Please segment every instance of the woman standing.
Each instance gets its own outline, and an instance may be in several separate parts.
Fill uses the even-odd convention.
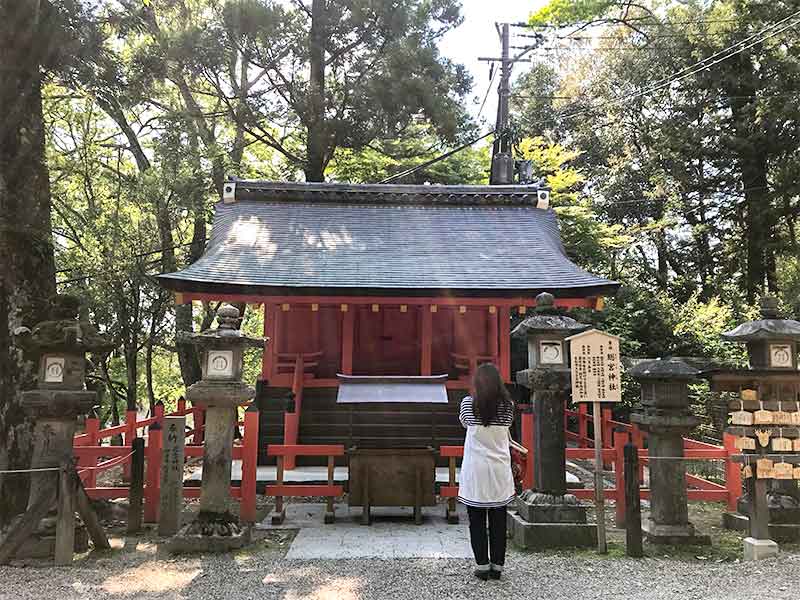
[[[459,484],[459,500],[467,506],[471,545],[477,565],[474,575],[483,580],[500,578],[505,560],[506,542],[506,506],[515,498],[515,489],[511,465],[509,445],[509,429],[513,421],[513,403],[496,367],[489,363],[478,366],[473,381],[473,395],[463,398],[460,408],[460,421],[467,430]]]

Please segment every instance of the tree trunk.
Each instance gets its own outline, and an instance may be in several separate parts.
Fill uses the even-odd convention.
[[[36,356],[25,356],[13,346],[12,331],[21,325],[32,326],[47,317],[46,300],[55,293],[55,274],[50,215],[51,205],[48,173],[45,161],[41,89],[41,59],[47,51],[47,40],[41,39],[39,2],[27,0],[0,0],[0,258],[0,380],[0,469],[22,469],[28,466],[31,452],[30,425],[20,407],[18,391],[34,384]],[[0,522],[24,509],[27,499],[27,477],[0,476]]]
[[[312,17],[310,35],[310,76],[309,111],[307,127],[307,163],[305,169],[306,181],[319,182],[324,181],[325,158],[326,152],[325,95],[325,61],[326,11],[325,0],[312,0]]]

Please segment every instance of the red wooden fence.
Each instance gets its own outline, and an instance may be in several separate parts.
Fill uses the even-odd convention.
[[[147,428],[144,521],[158,522],[161,457],[161,429],[152,426],[163,421],[164,405],[158,405],[152,417],[138,421],[136,411],[126,412],[126,423],[100,430],[98,418],[87,418],[84,432],[74,437],[74,451],[80,473],[90,497],[110,499],[128,497],[128,487],[97,487],[97,473],[122,464],[129,471],[132,440]],[[690,500],[725,502],[730,510],[735,510],[737,500],[741,493],[741,478],[739,466],[730,460],[730,456],[737,453],[732,436],[726,434],[723,447],[684,438],[684,455],[687,460],[725,460],[725,485],[687,474],[687,493]],[[602,452],[603,462],[617,474],[615,487],[605,491],[607,498],[616,501],[617,520],[621,523],[624,517],[623,447],[630,438],[638,447],[642,471],[648,460],[648,451],[643,447],[647,435],[634,425],[612,420],[610,409],[602,409],[602,421],[604,448]],[[241,442],[234,445],[231,458],[242,461],[241,486],[231,486],[231,495],[240,501],[240,517],[245,522],[254,522],[256,517],[256,497],[259,414],[252,406],[239,424],[244,430]],[[582,405],[576,410],[566,410],[565,425],[572,417],[577,421],[576,431],[566,429],[567,440],[577,445],[566,449],[567,460],[593,460],[593,436],[588,435],[593,418]],[[315,446],[290,444],[268,446],[268,453],[288,462],[298,456],[329,455],[329,480],[332,476],[332,458],[344,453],[343,445]],[[265,491],[267,496],[326,496],[330,498],[341,496],[343,489],[331,481],[326,485],[286,485],[282,482],[267,486]],[[186,457],[203,457],[202,443],[204,429],[203,410],[197,407],[188,408],[181,401],[173,416],[193,415],[194,428],[185,432],[191,439],[185,450]],[[525,487],[533,487],[533,462],[534,414],[523,410],[521,414],[521,440],[530,450],[524,481]],[[439,453],[450,461],[450,483],[441,486],[440,493],[451,505],[458,492],[455,474],[455,461],[463,455],[463,446],[442,446]],[[102,441],[117,435],[124,435],[124,446],[102,445]],[[570,489],[579,498],[589,500],[593,499],[593,489]],[[186,486],[183,492],[186,498],[200,497],[200,487]],[[641,498],[649,498],[650,489],[640,488]]]

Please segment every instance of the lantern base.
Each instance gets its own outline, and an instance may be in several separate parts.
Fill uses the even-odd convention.
[[[697,533],[693,525],[689,523],[682,525],[671,525],[657,524],[651,519],[646,519],[642,524],[642,531],[648,543],[664,545],[711,545],[711,539],[709,535]]]
[[[577,547],[597,547],[597,526],[593,524],[579,523],[532,523],[524,520],[520,515],[513,511],[508,512],[508,527],[511,539],[517,548],[529,550],[542,550],[554,548]]]

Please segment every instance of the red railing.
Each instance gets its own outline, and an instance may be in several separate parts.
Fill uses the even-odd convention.
[[[692,461],[707,460],[725,460],[725,484],[720,484],[692,474],[686,474],[687,495],[689,500],[726,502],[729,510],[735,510],[737,501],[741,494],[742,483],[739,465],[731,461],[730,456],[739,452],[734,445],[734,436],[725,433],[722,447],[684,438],[684,459]],[[648,450],[643,447],[646,434],[636,426],[611,419],[611,409],[602,409],[603,442],[602,459],[607,468],[612,468],[615,474],[615,487],[605,490],[606,497],[615,501],[617,523],[624,523],[625,508],[624,447],[629,440],[637,446],[640,462],[640,483],[644,481],[643,470],[649,459]],[[578,432],[566,430],[567,439],[578,443],[578,447],[567,447],[566,460],[594,461],[593,437],[587,436],[589,425],[594,419],[580,406],[577,411],[567,410],[567,417],[577,417]],[[524,478],[524,488],[534,488],[533,465],[534,441],[534,415],[530,412],[521,412],[522,443],[528,448],[527,469]],[[449,459],[450,473],[448,485],[440,487],[440,495],[449,499],[448,515],[454,508],[454,500],[458,494],[458,486],[455,480],[455,460],[463,455],[463,446],[441,446],[439,455]],[[581,499],[591,500],[595,497],[593,488],[568,489],[570,493]],[[650,489],[640,487],[640,498],[649,499]],[[523,411],[529,407],[522,405]]]
[[[151,426],[162,422],[165,416],[179,416],[193,415],[194,428],[185,432],[186,437],[192,437],[192,443],[184,448],[186,458],[203,456],[204,410],[199,407],[186,408],[185,401],[179,401],[178,410],[165,415],[163,404],[158,404],[152,417],[138,421],[136,411],[126,411],[126,422],[120,425],[100,430],[97,418],[87,418],[84,433],[75,436],[73,449],[78,465],[78,470],[90,497],[109,499],[129,497],[130,489],[124,486],[97,487],[97,476],[101,472],[117,466],[123,465],[123,475],[126,479],[130,471],[132,443],[141,430],[147,429],[145,453],[144,522],[158,522],[162,451],[161,429]],[[231,458],[242,461],[241,486],[231,486],[231,495],[240,500],[240,518],[246,522],[254,522],[256,517],[256,491],[259,415],[256,410],[246,410],[244,420],[238,422],[245,428],[241,444],[234,444]],[[103,440],[118,435],[124,435],[124,446],[101,445]],[[187,498],[199,497],[201,488],[194,486],[184,486],[183,495]]]

